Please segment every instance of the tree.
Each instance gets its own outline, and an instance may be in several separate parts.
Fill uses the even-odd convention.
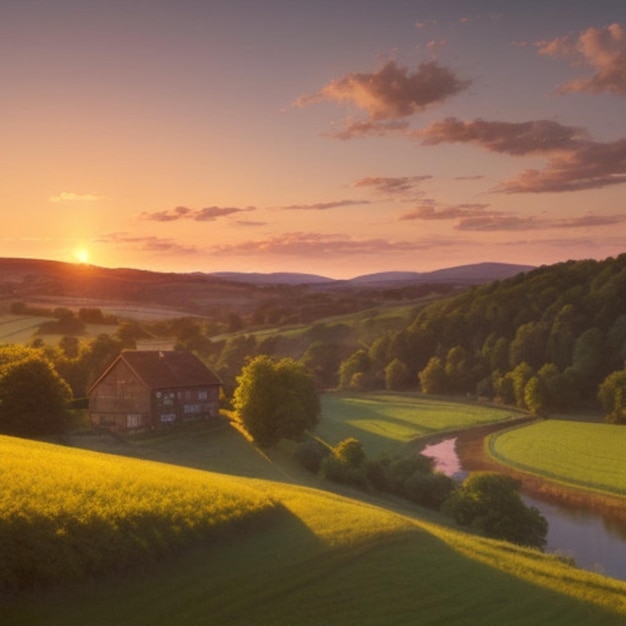
[[[306,430],[313,428],[319,422],[320,404],[313,378],[303,365],[290,358],[275,361],[266,355],[259,355],[250,360],[236,380],[238,385],[234,394],[233,405],[244,428],[257,443],[264,446],[274,445],[283,438],[299,441]]]
[[[422,391],[427,394],[436,394],[443,393],[445,389],[446,378],[444,365],[442,360],[438,357],[432,357],[428,362],[426,366],[419,374],[419,378]]]
[[[32,354],[24,358],[11,361],[0,366],[0,431],[5,434],[30,437],[62,433],[66,427],[67,405],[71,397],[71,391],[68,385],[59,375],[49,361],[40,355]]]
[[[402,390],[406,385],[408,377],[408,367],[401,361],[397,357],[385,367],[385,381],[386,389],[391,390]]]
[[[598,397],[605,412],[605,421],[618,424],[626,424],[626,369],[611,373],[600,385],[598,393]]]
[[[520,483],[511,477],[491,472],[476,472],[471,474],[444,504],[444,511],[451,515],[459,525],[471,527],[493,538],[506,540],[518,544],[542,549],[545,545],[548,526],[547,522],[536,508],[526,506],[518,493]]]
[[[340,364],[339,371],[339,387],[342,389],[354,388],[354,376],[360,374],[368,374],[371,368],[371,362],[367,351],[363,349],[359,349]]]

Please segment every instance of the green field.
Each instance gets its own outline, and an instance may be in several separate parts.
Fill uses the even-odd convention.
[[[118,451],[161,459],[167,454],[180,465],[188,456],[192,466],[235,471],[240,464],[263,476],[284,474],[282,481],[244,478],[9,438],[2,438],[2,474],[11,473],[11,514],[34,521],[22,526],[20,540],[11,545],[17,552],[30,542],[40,546],[38,556],[62,567],[72,553],[68,524],[83,525],[84,535],[73,533],[75,541],[94,532],[103,536],[91,549],[93,559],[131,526],[137,539],[159,528],[163,536],[191,535],[180,529],[185,520],[201,526],[193,544],[169,556],[146,553],[143,567],[112,575],[3,598],[0,604],[0,622],[17,626],[29,624],[107,626],[111,624],[195,626],[199,624],[397,625],[406,624],[595,626],[623,624],[626,619],[626,584],[574,568],[551,556],[462,533],[426,518],[418,507],[390,508],[385,502],[361,501],[285,482],[294,479],[289,466],[282,468],[280,449],[263,456],[234,430],[228,427],[211,432],[179,434],[121,445]],[[203,459],[198,452],[212,437],[215,442]],[[243,518],[253,519],[261,513],[260,524],[240,524]],[[7,512],[3,502],[1,528],[7,527]]]
[[[626,464],[623,459],[626,448],[626,428],[609,424],[559,420],[549,420],[491,435],[488,444],[489,453],[498,461],[512,467],[560,482],[608,493],[626,496]]]
[[[53,318],[38,317],[7,314],[8,315],[0,315],[0,344],[6,344],[29,343],[34,337],[39,325],[47,321],[51,321]]]
[[[378,392],[374,393],[348,393],[326,394],[322,397],[322,420],[316,431],[320,437],[332,445],[348,437],[355,437],[360,440],[368,454],[374,456],[398,448],[416,438],[521,417],[522,413],[514,409],[425,396],[415,393]]]

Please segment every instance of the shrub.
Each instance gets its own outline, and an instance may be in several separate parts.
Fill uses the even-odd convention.
[[[425,473],[420,471],[416,471],[404,482],[404,491],[406,498],[420,505],[435,509],[439,509],[455,489],[455,483],[453,479],[439,472],[431,473]]]
[[[519,481],[507,476],[491,472],[474,472],[468,477],[459,488],[455,490],[442,507],[445,512],[453,517],[458,525],[471,527],[493,538],[506,540],[521,545],[538,548],[545,547],[548,525],[545,519],[536,508],[526,506],[518,493],[520,485]]]
[[[310,472],[317,474],[321,468],[321,464],[324,458],[328,457],[331,452],[330,448],[313,438],[309,438],[298,444],[294,454],[297,461]]]

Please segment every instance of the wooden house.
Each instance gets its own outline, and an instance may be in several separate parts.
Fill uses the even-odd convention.
[[[92,426],[124,430],[128,429],[155,428],[174,423],[203,419],[217,416],[221,381],[193,353],[174,351],[123,351],[95,382],[89,390],[89,415]]]

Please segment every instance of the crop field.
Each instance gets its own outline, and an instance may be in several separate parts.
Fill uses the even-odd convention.
[[[281,482],[234,477],[2,437],[2,473],[11,472],[10,495],[2,504],[1,530],[16,528],[9,521],[20,520],[20,535],[2,545],[2,555],[10,554],[20,574],[55,575],[77,561],[76,543],[92,558],[99,560],[103,549],[117,551],[119,541],[145,541],[144,551],[174,540],[196,538],[182,551],[120,574],[6,596],[0,604],[0,622],[18,626],[29,624],[106,626],[113,624],[194,626],[201,623],[273,625],[448,624],[452,625],[619,626],[626,618],[626,583],[576,569],[553,556],[470,535],[424,518],[421,508],[391,510],[373,501],[358,501],[332,493]],[[175,446],[182,460],[186,438],[195,440],[197,435],[187,432]],[[263,523],[242,526],[242,522],[262,516]],[[35,559],[48,563],[46,569],[35,571]],[[146,554],[135,550],[130,553],[141,560]],[[202,541],[205,531],[217,541]],[[239,437],[231,428],[224,436]],[[237,532],[222,532],[235,524]],[[247,452],[258,456],[250,445]]]
[[[31,341],[39,325],[53,318],[13,315],[8,314],[0,316],[0,345],[4,344],[27,343]]]
[[[626,448],[626,428],[609,424],[559,420],[548,420],[491,435],[488,445],[489,453],[498,461],[520,470],[536,474],[556,481],[602,492],[626,496],[626,464],[623,459]]]
[[[322,419],[317,429],[319,436],[332,445],[348,437],[355,437],[360,440],[367,452],[373,456],[392,450],[420,437],[468,428],[474,426],[520,417],[522,413],[512,409],[419,395],[415,393],[378,392],[374,393],[348,393],[326,394],[322,397]]]

